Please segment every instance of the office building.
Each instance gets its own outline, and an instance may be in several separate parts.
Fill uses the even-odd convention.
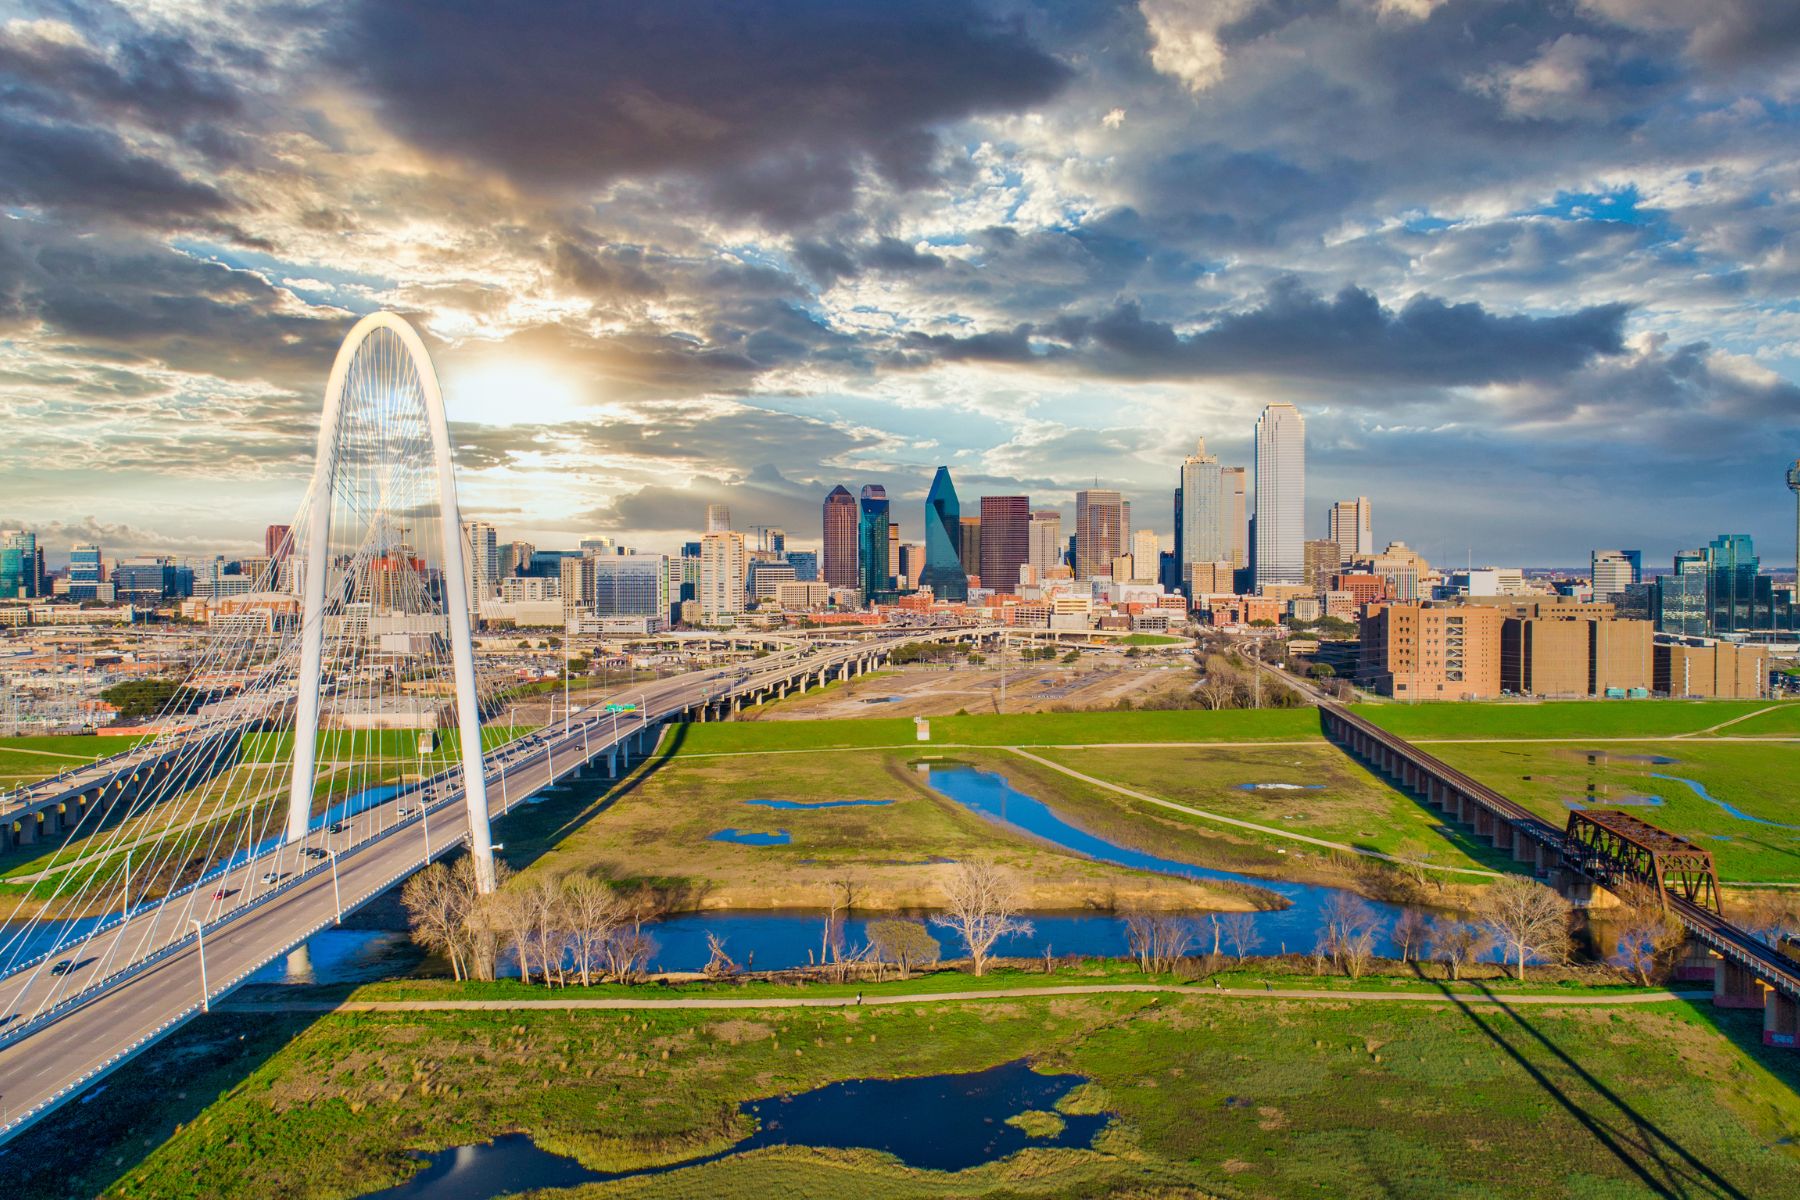
[[[471,612],[478,611],[479,601],[497,596],[500,573],[500,558],[497,528],[489,523],[478,521],[464,521],[463,526],[467,568],[468,605]]]
[[[1245,467],[1223,467],[1221,471],[1221,485],[1225,494],[1227,531],[1229,536],[1229,553],[1226,559],[1240,570],[1246,568],[1250,562],[1248,537],[1250,528],[1247,516],[1248,472]]]
[[[191,569],[179,566],[170,557],[146,556],[126,560],[115,566],[112,575],[115,599],[141,606],[157,604],[169,600],[191,597],[193,590],[193,573]]]
[[[890,521],[888,528],[887,570],[891,588],[897,590],[901,586],[899,580],[901,573],[901,550],[900,527],[898,523]]]
[[[754,598],[760,600],[773,598],[782,584],[797,582],[797,576],[791,563],[785,560],[758,559],[753,556],[748,564],[747,593]]]
[[[1673,698],[1759,699],[1768,695],[1769,657],[1766,646],[1695,639],[1692,643],[1658,643],[1653,648],[1654,690]]]
[[[1340,572],[1341,565],[1341,544],[1335,539],[1309,540],[1304,543],[1304,572],[1303,583],[1317,593],[1328,590],[1332,576]]]
[[[862,487],[859,504],[858,547],[861,574],[859,582],[866,604],[892,598],[893,586],[890,569],[889,526],[889,502],[883,485],[869,484]]]
[[[640,616],[650,618],[659,626],[667,620],[670,612],[669,571],[667,558],[659,554],[592,555],[592,601],[589,609],[595,617]]]
[[[981,562],[980,576],[985,587],[996,592],[1010,593],[1019,585],[1020,567],[1029,562],[1029,529],[1031,511],[1028,496],[985,496],[980,498]]]
[[[1641,581],[1641,556],[1639,551],[1607,550],[1593,550],[1590,557],[1590,579],[1594,600],[1609,601],[1625,592],[1631,586]]]
[[[821,561],[824,581],[832,588],[855,588],[860,586],[858,547],[858,510],[856,500],[845,486],[837,485],[824,500]]]
[[[786,552],[786,560],[794,568],[796,582],[812,582],[820,580],[819,572],[818,555],[816,551],[805,551],[791,550]]]
[[[1656,632],[1683,637],[1704,637],[1708,631],[1707,593],[1708,582],[1704,555],[1696,551],[1684,551],[1675,556],[1673,573],[1659,576],[1654,580],[1651,601]]]
[[[960,520],[961,536],[959,549],[962,566],[971,586],[980,578],[980,561],[981,531],[979,517],[962,516]]]
[[[1186,457],[1180,467],[1175,497],[1175,551],[1177,562],[1182,565],[1230,560],[1234,541],[1232,515],[1235,506],[1238,519],[1242,518],[1241,493],[1234,497],[1231,489],[1241,486],[1241,472],[1235,478],[1222,468],[1217,457],[1206,452],[1204,439],[1198,439],[1194,453]]]
[[[515,540],[502,546],[500,552],[500,575],[502,580],[508,577],[525,574],[530,569],[536,547],[531,543]]]
[[[1256,424],[1256,442],[1254,582],[1259,588],[1266,583],[1300,583],[1304,581],[1305,501],[1305,424],[1296,406],[1288,403],[1267,404]]]
[[[917,590],[922,586],[920,581],[925,567],[925,550],[922,542],[901,543],[900,549],[898,574],[902,590],[910,591]]]
[[[1123,498],[1118,491],[1099,489],[1084,489],[1076,493],[1075,572],[1076,578],[1109,577],[1112,572],[1114,559],[1125,552],[1125,519]]]
[[[100,548],[93,544],[78,544],[71,547],[66,596],[75,601],[109,600],[113,597],[106,585],[105,571]]]
[[[930,587],[936,599],[957,602],[966,601],[968,589],[967,574],[963,567],[961,547],[962,525],[959,500],[947,465],[937,469],[925,502],[924,561],[914,587]]]
[[[1328,539],[1339,547],[1339,566],[1374,555],[1375,549],[1372,533],[1372,520],[1370,503],[1367,497],[1358,497],[1353,500],[1337,501],[1330,510]]]
[[[269,524],[265,530],[264,556],[272,561],[279,562],[291,555],[292,549],[290,541],[292,532],[291,526],[283,524]]]
[[[1795,605],[1789,609],[1793,613],[1792,622],[1794,628],[1800,629],[1800,459],[1796,459],[1786,473],[1786,484],[1795,495],[1796,503],[1796,531],[1795,546],[1796,584]]]
[[[43,595],[42,555],[34,532],[24,530],[0,531],[0,599],[35,598]]]
[[[744,610],[744,583],[747,572],[747,552],[743,534],[726,530],[708,533],[702,536],[698,594],[702,623],[710,625],[733,625]]]
[[[827,606],[829,600],[830,586],[822,581],[796,581],[777,585],[774,598],[777,606],[785,610],[803,611],[821,609]]]
[[[1484,606],[1438,606],[1384,603],[1371,605],[1361,620],[1359,682],[1383,694],[1400,699],[1480,699],[1497,697],[1501,690],[1500,641],[1504,618],[1500,609]]]
[[[1386,549],[1369,560],[1369,571],[1383,581],[1386,595],[1396,602],[1408,603],[1422,599],[1421,584],[1430,571],[1430,563],[1404,543],[1396,541],[1389,544]]]
[[[705,533],[729,532],[731,528],[731,519],[728,504],[708,504],[706,510],[706,520]]]
[[[1186,594],[1192,602],[1210,596],[1235,594],[1235,568],[1229,561],[1186,563],[1186,575],[1181,581]]]
[[[1704,549],[1707,586],[1708,631],[1712,636],[1773,630],[1791,625],[1790,612],[1777,612],[1772,578],[1760,574],[1760,560],[1754,549],[1752,538],[1746,534],[1721,534]]]
[[[1161,554],[1160,539],[1154,530],[1136,529],[1132,532],[1130,551],[1133,560],[1134,582],[1155,582]]]
[[[1063,565],[1065,551],[1060,512],[1051,508],[1033,511],[1028,533],[1029,541],[1029,563],[1038,570],[1041,579],[1051,568]]]

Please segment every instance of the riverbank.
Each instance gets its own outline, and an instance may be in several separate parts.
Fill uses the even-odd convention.
[[[627,1171],[725,1153],[719,1161],[568,1192],[572,1196],[1088,1195],[1110,1193],[1315,1196],[1442,1196],[1511,1195],[1553,1197],[1649,1195],[1707,1177],[1716,1195],[1783,1196],[1800,1164],[1792,1139],[1800,1127],[1799,1071],[1791,1053],[1760,1048],[1750,1016],[1631,990],[1509,988],[1504,1003],[1476,1004],[1382,983],[1353,998],[1322,987],[1291,995],[1137,980],[1155,991],[1072,991],[1131,985],[1125,978],[1056,987],[1011,974],[864,986],[864,1004],[824,986],[805,993],[832,1006],[787,1007],[748,997],[754,1012],[696,1008],[217,1012],[175,1035],[155,1059],[128,1065],[92,1099],[18,1143],[17,1196],[356,1197],[406,1178],[424,1154],[516,1132],[595,1171]],[[789,1147],[728,1154],[752,1129],[737,1107],[760,1097],[796,1097],[833,1082],[983,1070],[1020,1059],[1085,1080],[1066,1109],[1107,1116],[1091,1147],[1024,1151],[961,1171],[921,1170],[882,1153]],[[952,986],[970,996],[921,993]]]

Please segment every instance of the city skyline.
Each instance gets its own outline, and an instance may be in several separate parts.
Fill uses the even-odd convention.
[[[295,511],[317,426],[317,366],[358,315],[385,306],[413,316],[439,360],[471,516],[553,545],[602,529],[632,543],[672,548],[710,503],[798,529],[837,477],[878,481],[907,510],[948,463],[969,495],[1025,495],[1073,520],[1073,494],[1098,475],[1159,528],[1169,465],[1200,437],[1226,462],[1249,462],[1251,421],[1267,402],[1293,402],[1309,415],[1309,493],[1378,498],[1385,525],[1434,558],[1577,566],[1594,546],[1629,544],[1660,560],[1706,530],[1744,530],[1773,547],[1789,530],[1780,480],[1800,440],[1788,242],[1793,212],[1790,34],[1740,2],[1710,6],[1692,29],[1624,4],[1348,4],[1299,17],[1265,4],[1190,7],[1150,1],[1080,14],[964,3],[847,10],[828,27],[802,6],[746,5],[759,36],[737,39],[697,17],[641,26],[547,5],[490,28],[411,3],[318,10],[304,23],[252,4],[222,24],[180,10],[62,8],[0,27],[0,73],[14,102],[0,127],[8,219],[0,222],[0,315],[8,345],[0,527],[35,529],[57,562],[74,541],[177,554],[248,543]],[[447,70],[347,72],[345,59],[398,37]],[[878,35],[893,67],[873,77],[843,51]],[[620,96],[691,115],[680,137]],[[1298,114],[1273,133],[1265,112],[1276,94]],[[462,70],[499,49],[504,72]]]

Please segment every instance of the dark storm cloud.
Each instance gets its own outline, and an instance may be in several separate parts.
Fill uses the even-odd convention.
[[[1021,325],[1008,332],[968,337],[913,335],[906,346],[940,358],[1017,363],[1065,364],[1109,377],[1142,379],[1247,376],[1442,386],[1470,385],[1559,376],[1579,368],[1596,357],[1620,353],[1626,305],[1591,306],[1566,317],[1499,316],[1474,303],[1450,304],[1430,296],[1416,296],[1397,310],[1386,308],[1366,289],[1346,288],[1330,301],[1287,280],[1274,286],[1259,308],[1220,315],[1201,331],[1184,335],[1167,323],[1146,319],[1136,304],[1126,302],[1098,317],[1068,317],[1044,326]]]
[[[231,207],[230,201],[209,183],[193,180],[161,161],[133,151],[110,132],[11,119],[0,116],[0,200],[13,204],[48,207],[76,215],[103,214],[155,219],[211,217]]]
[[[0,29],[0,89],[11,107],[32,107],[59,117],[98,112],[172,132],[195,120],[229,117],[241,112],[241,102],[234,85],[185,37],[129,31],[103,50],[90,44],[44,36],[26,25]]]
[[[853,199],[860,162],[902,188],[929,181],[939,149],[933,127],[974,114],[1020,109],[1048,100],[1069,77],[1068,69],[1034,45],[1019,27],[988,16],[968,0],[892,4],[871,0],[760,0],[724,5],[682,0],[657,5],[561,0],[501,7],[482,0],[371,0],[359,7],[336,48],[341,61],[365,80],[394,124],[425,147],[490,165],[533,187],[587,187],[625,176],[687,175],[700,179],[708,203],[790,224],[845,209]]]

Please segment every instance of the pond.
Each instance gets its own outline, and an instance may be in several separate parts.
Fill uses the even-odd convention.
[[[709,840],[754,846],[785,845],[791,843],[791,836],[788,830],[762,831],[741,830],[734,828],[728,828],[709,834]]]
[[[812,802],[759,798],[742,801],[747,805],[786,810],[799,810],[804,811],[856,807],[874,807],[891,805],[896,802],[891,799],[866,799],[819,801]]]
[[[1315,946],[1323,919],[1323,908],[1332,897],[1345,894],[1343,889],[1286,881],[1203,867],[1125,847],[1070,824],[1045,803],[1012,787],[1002,775],[963,764],[927,763],[927,776],[930,787],[983,817],[1033,835],[1086,857],[1121,866],[1199,880],[1244,884],[1274,893],[1288,903],[1280,910],[1258,912],[1255,916],[1263,953],[1308,952]],[[1384,922],[1375,953],[1394,957],[1399,951],[1388,935],[1403,906],[1367,900]]]
[[[363,1200],[486,1200],[527,1190],[557,1188],[669,1173],[767,1146],[795,1146],[868,1149],[890,1154],[911,1168],[954,1172],[1004,1159],[1028,1147],[1088,1148],[1110,1119],[1106,1114],[1040,1116],[1034,1123],[1043,1131],[1034,1137],[1012,1120],[1027,1113],[1047,1114],[1085,1078],[1071,1074],[1040,1074],[1023,1058],[981,1071],[897,1079],[854,1079],[802,1092],[740,1103],[738,1112],[756,1119],[755,1132],[723,1152],[635,1172],[604,1173],[590,1170],[575,1160],[542,1150],[524,1133],[503,1134],[490,1143],[458,1147],[427,1156],[427,1166],[403,1184],[364,1196]]]

